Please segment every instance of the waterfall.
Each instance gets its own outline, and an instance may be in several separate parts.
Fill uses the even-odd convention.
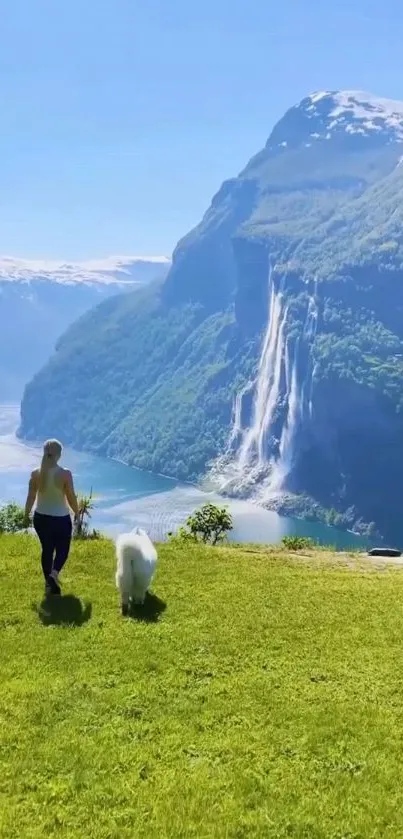
[[[283,489],[284,482],[292,467],[294,456],[294,445],[296,437],[296,433],[301,415],[302,402],[303,396],[302,389],[299,384],[297,367],[298,359],[298,342],[297,340],[295,355],[292,366],[291,378],[287,390],[287,403],[288,407],[286,420],[283,426],[280,441],[278,458],[273,462],[268,488],[272,493]]]
[[[313,391],[315,379],[316,374],[318,366],[316,362],[313,367],[313,371],[312,371],[310,387],[309,399],[308,404],[309,418],[312,419],[313,413]]]
[[[235,396],[233,407],[231,429],[226,448],[225,453],[227,456],[229,454],[242,433],[242,411],[243,399],[246,394],[252,390],[254,383],[253,381],[249,381]]]
[[[233,409],[232,425],[230,434],[227,445],[227,451],[230,451],[241,433],[242,429],[242,402],[244,391],[242,390],[236,394]]]
[[[301,381],[299,358],[301,345],[309,352],[313,341],[316,336],[318,313],[316,287],[315,283],[315,293],[309,297],[307,314],[302,334],[302,342],[297,338],[290,382],[287,386],[287,393],[286,398],[288,407],[286,420],[283,426],[279,448],[278,458],[274,461],[268,487],[270,492],[277,492],[283,489],[286,480],[292,469],[294,462],[298,430],[305,415],[307,389],[309,388],[308,415],[312,417],[312,397],[314,373],[310,356],[304,378]]]
[[[313,379],[315,369],[312,364],[311,347],[316,335],[318,315],[316,282],[314,292],[309,296],[305,319],[300,335],[296,340],[287,337],[287,321],[289,309],[285,300],[284,287],[275,288],[271,267],[268,279],[268,294],[269,300],[267,324],[263,339],[256,378],[248,383],[237,393],[234,401],[231,428],[225,451],[212,468],[214,475],[219,478],[220,489],[232,493],[252,496],[257,500],[264,501],[274,494],[283,491],[294,464],[299,430],[303,421],[309,420],[312,412]],[[243,397],[253,389],[252,417],[248,428],[243,428],[242,415]]]
[[[303,333],[304,337],[310,341],[312,341],[316,334],[317,328],[318,313],[317,296],[317,280],[315,280],[314,294],[309,296],[309,299],[307,315]]]
[[[281,292],[276,292],[272,283],[270,272],[269,280],[271,287],[271,292],[268,321],[259,364],[251,427],[246,432],[240,447],[237,459],[238,470],[242,473],[253,463],[258,467],[262,467],[266,464],[265,449],[265,444],[272,425],[274,414],[280,394],[281,375],[284,358],[284,336],[287,314],[287,309],[283,304],[283,296]]]
[[[310,297],[309,302],[306,324],[305,325],[305,338],[311,346],[316,336],[319,313],[317,299],[317,278],[315,281],[314,294]],[[318,366],[316,362],[313,364],[310,358],[310,362],[309,379],[310,377],[309,387],[308,408],[309,418],[312,419],[313,407],[313,391],[316,371]]]

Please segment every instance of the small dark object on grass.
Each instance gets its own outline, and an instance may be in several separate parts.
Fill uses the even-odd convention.
[[[391,557],[399,557],[403,554],[400,550],[389,548],[374,548],[368,551],[368,556]]]

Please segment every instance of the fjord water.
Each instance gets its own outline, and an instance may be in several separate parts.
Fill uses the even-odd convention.
[[[153,539],[163,539],[169,530],[174,530],[197,507],[208,500],[229,505],[234,519],[234,530],[230,537],[237,542],[277,543],[286,535],[310,536],[321,544],[334,545],[341,549],[355,548],[365,543],[353,534],[341,532],[323,525],[285,518],[245,501],[223,499],[214,494],[205,493],[195,487],[180,484],[174,480],[133,469],[115,461],[67,449],[64,453],[64,464],[74,472],[77,491],[87,494],[93,489],[95,505],[92,521],[93,526],[112,536],[120,531],[130,529],[136,525],[146,528]],[[19,418],[19,407],[14,406],[0,406],[0,505],[12,500],[24,503],[29,473],[40,461],[41,447],[19,441],[16,436]]]

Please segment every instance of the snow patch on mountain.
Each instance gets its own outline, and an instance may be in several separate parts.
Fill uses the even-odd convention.
[[[139,276],[143,270],[149,274],[155,269],[156,277],[161,275],[163,271],[167,271],[171,261],[166,256],[112,256],[101,259],[95,259],[79,262],[63,262],[55,260],[31,260],[17,257],[5,256],[0,256],[0,282],[18,282],[29,283],[33,281],[46,281],[66,285],[84,284],[89,285],[107,285],[111,284],[120,286],[136,284],[140,281]]]
[[[268,141],[266,148],[276,153],[300,146],[308,147],[316,143],[335,139],[352,138],[367,140],[383,145],[403,143],[403,102],[379,97],[369,93],[353,90],[319,91],[311,94],[287,111],[283,118],[276,125]]]
[[[344,127],[348,133],[356,133],[379,132],[383,130],[389,130],[399,142],[403,141],[403,102],[401,101],[378,97],[362,91],[348,90],[344,91],[332,92],[326,91],[318,92],[310,96],[312,111],[317,111],[318,104],[327,99],[331,104],[329,114],[330,122],[328,126],[330,130],[336,127]]]

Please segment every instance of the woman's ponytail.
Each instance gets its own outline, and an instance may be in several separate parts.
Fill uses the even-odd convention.
[[[45,442],[44,447],[43,455],[39,472],[39,484],[38,488],[41,493],[46,489],[47,480],[49,469],[56,465],[62,453],[62,446],[59,441],[53,439]]]

